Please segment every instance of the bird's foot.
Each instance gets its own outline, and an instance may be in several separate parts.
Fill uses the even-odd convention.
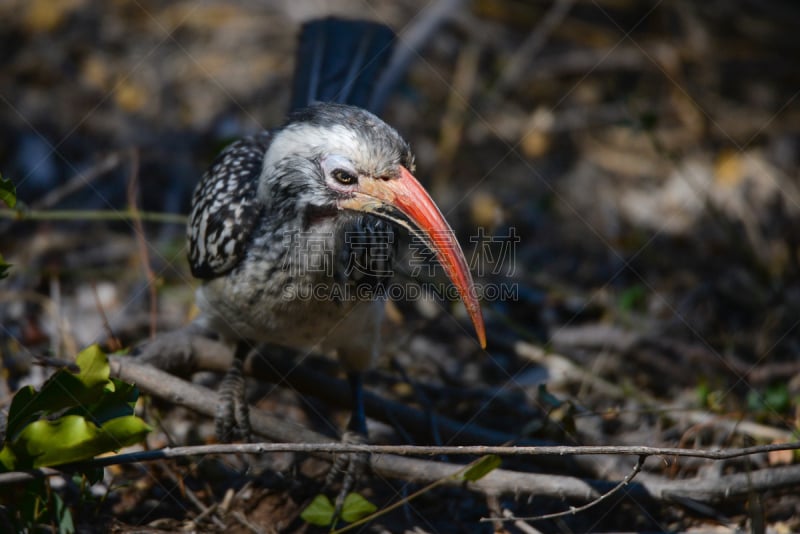
[[[134,347],[132,353],[141,362],[151,365],[156,368],[179,376],[186,376],[192,373],[196,368],[196,351],[195,343],[202,341],[210,341],[211,334],[207,332],[199,325],[194,322],[187,326],[175,331],[159,334],[156,338],[142,343]]]
[[[341,487],[335,501],[335,508],[334,517],[339,519],[345,499],[367,472],[369,464],[369,452],[348,452],[336,456],[326,478],[325,487],[331,487],[341,475]],[[341,443],[349,445],[362,445],[367,443],[367,437],[359,432],[349,430],[342,435]]]
[[[246,398],[246,385],[243,373],[244,358],[236,357],[222,381],[219,389],[220,403],[217,408],[215,422],[215,430],[218,441],[225,443],[230,442],[237,438],[250,443],[252,434],[249,417],[249,408]]]

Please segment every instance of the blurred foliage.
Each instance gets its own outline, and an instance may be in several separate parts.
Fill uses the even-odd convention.
[[[792,397],[786,384],[776,384],[763,391],[750,390],[747,396],[747,407],[749,411],[761,417],[772,418],[779,416],[788,412],[792,406]]]
[[[2,174],[0,174],[0,200],[6,203],[9,208],[15,208],[17,199],[16,194],[16,189],[14,185],[10,180],[3,178]]]
[[[37,479],[24,484],[21,489],[15,487],[13,492],[6,489],[0,490],[0,499],[11,513],[5,518],[14,530],[21,533],[34,532],[56,532],[60,534],[71,534],[76,532],[71,509],[66,505],[62,496],[58,492],[53,491],[47,479]]]
[[[2,279],[8,276],[8,271],[12,265],[5,262],[2,255],[0,255],[0,279]]]

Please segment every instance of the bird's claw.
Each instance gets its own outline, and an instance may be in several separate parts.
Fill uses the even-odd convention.
[[[206,335],[196,324],[192,323],[186,327],[176,331],[161,334],[154,339],[141,343],[133,348],[132,353],[142,362],[169,373],[183,376],[191,373],[195,367],[195,354],[192,342],[194,337],[198,337]]]
[[[215,420],[215,430],[217,438],[220,442],[229,442],[238,437],[247,442],[251,441],[251,429],[249,417],[249,407],[246,400],[246,385],[243,373],[243,361],[235,357],[233,364],[227,372],[221,383],[219,390],[220,398],[220,403],[217,408]]]
[[[341,475],[341,487],[335,501],[335,507],[334,518],[339,519],[345,499],[366,473],[369,465],[369,452],[349,452],[335,456],[334,461],[326,477],[325,487],[331,487]],[[363,434],[353,431],[347,431],[342,435],[341,443],[351,445],[362,445],[367,443],[367,438]]]

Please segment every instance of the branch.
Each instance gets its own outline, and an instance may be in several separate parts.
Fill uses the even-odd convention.
[[[135,358],[115,356],[109,356],[112,375],[137,385],[142,391],[176,404],[187,407],[195,412],[214,418],[216,413],[216,407],[220,402],[217,394],[209,389],[192,384],[151,366],[137,362]],[[253,428],[257,433],[271,440],[279,442],[308,442],[312,443],[329,442],[330,438],[307,429],[301,425],[280,419],[262,410],[251,409],[250,417]]]
[[[146,278],[150,301],[150,339],[155,337],[157,325],[158,297],[156,276],[151,266],[149,253],[140,211],[138,207],[138,184],[139,162],[138,152],[133,148],[130,152],[130,174],[127,187],[127,195],[128,207],[132,214],[133,232],[137,246],[139,259]]]
[[[459,12],[465,2],[461,0],[439,0],[429,6],[422,16],[417,17],[406,27],[398,38],[393,55],[377,83],[372,97],[371,108],[376,109],[382,108],[391,92],[406,73],[410,65],[416,58],[421,57],[421,51],[442,25]]]
[[[87,169],[75,174],[64,184],[48,192],[46,195],[32,203],[32,207],[36,209],[45,209],[56,205],[64,199],[72,194],[89,185],[99,177],[104,175],[119,165],[123,160],[121,152],[115,152],[108,155],[94,165]]]
[[[56,221],[131,221],[137,216],[143,221],[170,224],[186,224],[187,216],[181,214],[154,212],[140,212],[136,216],[131,210],[49,210],[15,209],[1,208],[0,213],[0,218],[13,220]]]
[[[507,517],[480,518],[480,522],[538,521],[557,518],[580,513],[593,507],[619,491],[631,482],[636,475],[640,472],[647,458],[645,455],[640,455],[630,473],[616,486],[596,499],[580,507],[572,507],[568,510],[560,512],[530,517],[516,517],[512,515]]]
[[[371,464],[375,474],[422,483],[431,483],[458,473],[464,466],[407,458],[398,455],[475,455],[494,454],[506,456],[584,454],[588,455],[609,454],[637,455],[640,459],[652,456],[673,456],[696,457],[719,460],[779,450],[799,450],[800,443],[768,445],[727,450],[700,450],[652,447],[499,447],[470,446],[458,447],[363,445],[324,442],[327,438],[306,429],[307,435],[321,441],[316,443],[265,443],[223,444],[179,447],[114,455],[59,467],[64,470],[102,467],[139,462],[218,454],[259,454],[281,452],[307,453],[330,458],[331,454],[354,452],[372,453]],[[666,480],[650,475],[640,475],[643,482],[630,485],[630,494],[641,497],[648,496],[668,500],[684,497],[706,502],[721,500],[755,491],[793,486],[800,483],[800,465],[781,467],[723,476],[680,480]],[[531,494],[560,499],[592,501],[602,498],[618,486],[605,481],[584,481],[571,477],[525,473],[497,469],[479,481],[469,484],[468,488],[487,494]],[[61,473],[49,467],[38,470],[0,474],[0,485],[29,480],[36,477],[56,475]],[[191,387],[200,390],[196,394],[208,396],[208,415],[213,415],[216,395],[196,386]],[[251,415],[266,415],[259,410],[252,410]],[[626,486],[635,470],[622,481]],[[264,431],[254,423],[252,428],[260,433]],[[194,404],[196,399],[189,397],[187,405]],[[462,484],[454,481],[447,484],[458,486]],[[254,420],[264,422],[260,416]]]
[[[217,445],[209,449],[201,447],[175,448],[185,454],[196,454],[200,451],[217,454],[223,451],[250,452],[266,452],[280,450],[298,450],[329,458],[334,453],[349,451],[373,452],[370,461],[372,471],[378,475],[424,484],[451,476],[464,466],[403,457],[398,454],[462,454],[481,455],[489,453],[508,455],[522,455],[621,454],[641,456],[689,456],[720,460],[777,450],[798,449],[800,444],[778,444],[727,450],[701,450],[649,447],[505,447],[484,446],[464,447],[432,447],[349,445],[329,442],[329,438],[298,425],[281,420],[261,410],[251,409],[251,421],[254,432],[277,441],[305,442],[300,444],[251,444]],[[679,480],[665,480],[655,476],[638,475],[639,482],[628,485],[627,494],[633,497],[668,499],[684,497],[707,502],[743,495],[755,490],[774,489],[800,484],[800,466],[782,466],[777,468],[720,477]],[[562,500],[586,502],[596,499],[616,485],[606,481],[579,479],[567,476],[526,473],[498,469],[476,482],[468,484],[468,488],[489,495],[514,494],[530,494]],[[191,384],[149,366],[140,364],[127,357],[110,357],[112,373],[122,379],[136,383],[143,391],[183,405],[210,417],[214,417],[218,396],[205,388]],[[462,486],[462,482],[448,481],[447,485]],[[180,454],[152,451],[158,455]]]
[[[205,337],[190,325],[183,330],[158,336],[154,342],[143,347],[139,358],[167,371],[185,376],[200,370],[225,373],[233,363],[233,355],[229,346]],[[282,357],[267,358],[261,351],[255,351],[247,360],[244,371],[248,376],[280,385],[287,385],[301,394],[312,396],[334,407],[351,408],[349,387],[346,382],[316,371],[292,358]],[[429,414],[400,403],[384,399],[365,390],[365,405],[367,416],[389,424],[399,424],[421,439],[428,439],[431,432]],[[435,418],[442,442],[458,440],[459,443],[497,445],[507,443],[530,445],[554,445],[543,440],[521,439],[516,435],[482,427],[473,423],[467,424],[439,415]],[[563,470],[576,468],[570,460],[554,455],[546,460],[549,466]]]
[[[797,438],[795,433],[746,420],[736,419],[696,409],[688,409],[684,406],[664,405],[664,403],[642,391],[632,393],[617,385],[584,369],[565,356],[545,350],[532,344],[522,341],[514,341],[510,346],[518,356],[550,370],[554,376],[567,377],[562,379],[582,383],[587,383],[607,397],[625,399],[631,396],[647,406],[652,407],[660,406],[657,412],[675,414],[675,417],[686,419],[693,424],[710,424],[727,432],[752,436],[758,439],[788,442]]]
[[[435,446],[351,444],[334,441],[326,441],[315,443],[274,443],[270,442],[252,443],[231,443],[172,447],[107,456],[76,464],[69,467],[103,467],[122,464],[197,456],[228,454],[259,454],[285,452],[313,454],[320,453],[340,454],[349,453],[387,454],[405,456],[482,456],[486,455],[515,456],[583,454],[588,455],[630,455],[645,458],[652,456],[670,456],[697,457],[716,460],[728,459],[768,452],[787,450],[800,450],[800,443],[767,445],[733,449],[726,451],[702,449],[686,449],[651,447],[607,446],[522,447],[516,446]]]
[[[489,98],[494,99],[499,97],[509,88],[518,83],[524,73],[529,70],[535,56],[540,52],[555,29],[564,19],[574,4],[574,0],[556,0],[539,23],[519,47],[507,63]]]

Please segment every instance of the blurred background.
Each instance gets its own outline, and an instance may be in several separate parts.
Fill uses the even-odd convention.
[[[219,149],[235,138],[281,124],[288,104],[297,32],[302,21],[330,14],[383,21],[400,35],[400,49],[411,42],[410,66],[388,101],[384,116],[409,141],[417,156],[418,176],[432,193],[473,259],[484,243],[514,243],[501,268],[481,270],[477,283],[511,288],[511,296],[484,299],[489,357],[473,341],[462,310],[425,301],[394,304],[392,327],[406,333],[389,351],[410,376],[432,386],[453,387],[433,398],[436,410],[507,432],[566,443],[731,446],[792,440],[800,421],[800,40],[800,5],[792,1],[476,0],[323,2],[319,1],[1,0],[0,15],[0,173],[16,185],[23,212],[138,210],[160,214],[187,214],[192,189]],[[30,363],[33,354],[66,357],[92,342],[129,347],[157,331],[177,329],[192,318],[194,286],[185,259],[184,225],[168,219],[143,222],[146,239],[138,239],[134,222],[91,221],[91,216],[18,221],[7,211],[0,221],[0,252],[13,268],[0,286],[0,339],[4,370],[0,399],[46,372]],[[796,498],[782,497],[760,501],[758,514],[771,524],[800,530]],[[667,508],[646,520],[681,529],[704,523],[705,515]],[[732,505],[718,509],[720,524],[747,525],[755,511]],[[373,379],[374,390],[414,404],[413,394]],[[452,389],[491,392],[490,398],[453,397]],[[569,408],[556,414],[541,385]],[[611,515],[605,526],[625,526],[625,517]],[[760,466],[793,459],[762,458]]]

